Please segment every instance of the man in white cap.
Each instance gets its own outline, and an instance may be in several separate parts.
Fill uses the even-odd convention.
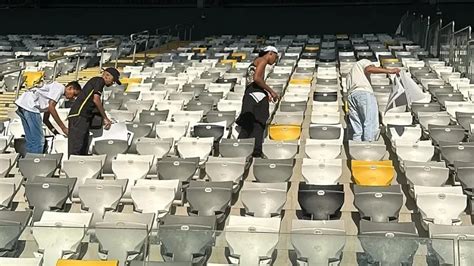
[[[262,147],[264,136],[265,127],[269,116],[269,101],[276,102],[279,96],[276,92],[265,83],[265,70],[267,65],[272,65],[276,63],[278,59],[278,50],[272,46],[266,46],[260,51],[259,55],[248,68],[246,77],[247,85],[243,100],[241,113],[236,122],[241,127],[238,139],[251,138],[255,138],[255,146],[253,154],[254,157],[261,157],[262,153]]]

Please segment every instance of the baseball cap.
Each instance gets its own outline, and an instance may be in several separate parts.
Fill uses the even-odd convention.
[[[120,75],[119,71],[116,68],[110,67],[103,70],[109,73],[113,76],[114,80],[114,81],[117,85],[121,85],[120,79]]]
[[[276,47],[272,46],[268,46],[264,47],[262,51],[265,52],[273,52],[277,54],[278,54],[278,51]]]

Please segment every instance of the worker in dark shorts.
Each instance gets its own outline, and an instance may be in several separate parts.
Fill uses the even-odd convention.
[[[89,133],[92,121],[97,112],[102,117],[104,129],[109,130],[112,123],[106,114],[101,99],[104,85],[108,87],[114,84],[121,85],[119,78],[120,74],[118,70],[114,68],[106,68],[103,72],[101,77],[95,77],[89,80],[84,86],[81,93],[77,97],[71,108],[68,118],[69,124],[68,147],[68,151],[69,155],[87,155],[89,146]]]
[[[241,128],[238,138],[240,139],[249,138],[255,138],[255,145],[252,157],[262,157],[262,146],[264,138],[264,134],[267,121],[269,117],[269,102],[276,102],[278,99],[278,94],[266,84],[264,78],[266,66],[275,64],[278,58],[278,52],[276,48],[272,46],[268,46],[262,49],[258,56],[247,70],[247,85],[243,100],[241,113],[236,122]]]

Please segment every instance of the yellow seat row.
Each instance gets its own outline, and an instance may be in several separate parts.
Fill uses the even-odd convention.
[[[118,261],[111,260],[109,261],[95,261],[89,260],[91,261],[81,260],[64,260],[62,259],[57,261],[56,266],[118,266]]]
[[[29,70],[28,72],[24,72],[23,75],[25,78],[25,83],[27,88],[31,88],[34,86],[42,79],[44,75],[44,71],[30,72]]]
[[[231,68],[234,68],[237,62],[237,60],[233,59],[223,59],[219,62],[225,64],[229,64],[233,67]]]
[[[129,85],[134,84],[141,84],[142,80],[142,78],[121,78],[120,81],[121,82],[124,87],[125,85],[125,92],[126,90],[127,89]]]
[[[283,141],[297,140],[300,138],[301,132],[301,126],[295,125],[285,125],[275,124],[269,126],[269,133],[270,139],[274,140]]]
[[[387,186],[391,184],[395,174],[395,171],[393,166],[392,161],[388,160],[384,161],[364,161],[352,160],[352,174],[354,178],[355,183],[359,185],[366,186]]]
[[[295,78],[291,79],[289,83],[295,85],[307,85],[311,84],[312,80],[312,78]]]
[[[194,52],[200,53],[204,53],[208,50],[207,49],[206,47],[194,47],[196,48],[192,48],[193,53]]]

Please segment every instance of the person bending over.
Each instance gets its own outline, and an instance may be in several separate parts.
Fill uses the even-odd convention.
[[[16,112],[20,118],[24,129],[26,145],[26,152],[31,153],[44,153],[44,144],[45,144],[43,128],[43,121],[48,128],[54,132],[56,131],[49,120],[50,116],[52,116],[54,120],[61,129],[64,134],[68,135],[68,129],[64,124],[57,113],[56,106],[60,99],[64,97],[64,98],[69,100],[73,99],[81,93],[81,86],[77,81],[69,82],[66,86],[56,82],[49,83],[37,88],[33,88],[23,93],[15,102],[18,108]],[[43,118],[42,120],[41,114],[43,114]]]
[[[376,98],[369,80],[371,74],[383,73],[384,74],[399,74],[400,69],[396,68],[392,69],[387,69],[374,66],[370,60],[362,59],[354,64],[347,77],[348,98],[349,112],[349,120],[353,130],[353,140],[358,141],[373,141],[377,140],[379,133],[379,123],[378,108]]]

